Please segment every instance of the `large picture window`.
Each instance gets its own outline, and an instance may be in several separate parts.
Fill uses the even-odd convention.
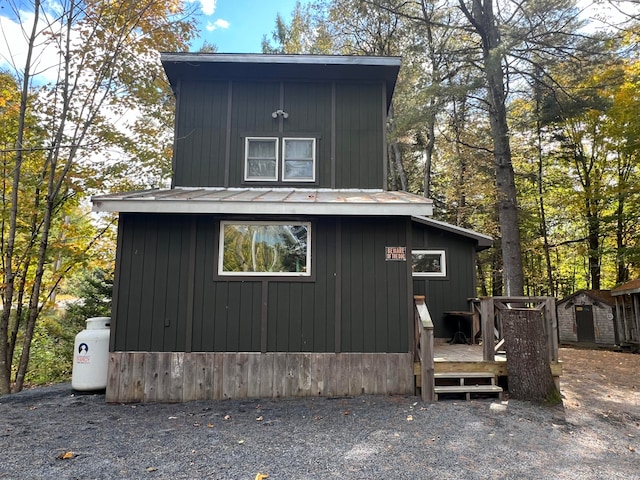
[[[412,272],[413,276],[435,277],[446,277],[447,273],[446,266],[446,256],[444,250],[412,250]]]
[[[316,138],[283,138],[281,143],[278,138],[248,137],[245,141],[245,158],[244,181],[273,182],[282,181],[289,182],[314,182],[316,167]]]
[[[218,274],[223,275],[284,276],[311,276],[311,224],[307,222],[243,222],[221,221],[220,228],[220,244]]]
[[[278,177],[278,138],[247,138],[245,149],[246,156],[245,161],[245,180],[264,181],[277,181]]]

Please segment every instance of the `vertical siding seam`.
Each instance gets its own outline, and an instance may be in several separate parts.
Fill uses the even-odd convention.
[[[383,176],[383,181],[382,185],[383,190],[387,190],[388,186],[387,159],[387,130],[386,132],[387,116],[388,112],[386,106],[386,100],[387,96],[386,91],[386,82],[382,82],[382,89],[381,87],[382,95],[382,160],[383,164],[382,168]]]
[[[174,125],[175,123],[174,132],[173,144],[174,148],[172,149],[172,170],[173,174],[171,176],[171,188],[175,188],[175,174],[177,166],[177,148],[175,148],[177,146],[178,134],[178,129],[177,127],[180,122],[178,122],[179,115],[180,111],[180,96],[181,84],[182,82],[180,78],[177,83],[175,92],[174,97],[176,101],[174,113]]]
[[[336,243],[335,288],[335,330],[334,334],[335,338],[335,353],[341,353],[341,320],[342,303],[341,299],[342,287],[342,237],[342,222],[341,218],[336,218]]]
[[[186,323],[185,352],[190,353],[192,348],[193,323],[194,307],[195,283],[195,273],[196,251],[197,242],[196,241],[196,222],[197,218],[195,216],[191,219],[190,232],[189,261],[188,274]]]
[[[119,295],[118,294],[120,286],[121,266],[123,250],[123,224],[122,217],[120,217],[118,222],[117,233],[117,237],[120,241],[117,242],[116,249],[116,265],[114,271],[114,277],[112,301],[110,328],[109,351],[114,352],[115,351],[116,337],[116,333]]]
[[[331,124],[330,157],[331,169],[331,188],[336,189],[336,170],[337,166],[336,151],[336,131],[337,133],[336,124],[337,120],[336,116],[337,100],[336,82],[334,80],[331,85]]]
[[[285,90],[284,81],[281,81],[280,84],[279,107],[280,110],[284,110],[285,108],[284,104],[285,100]],[[279,115],[278,118],[278,132],[283,134],[284,130],[284,119],[283,115]]]
[[[260,348],[262,353],[266,353],[267,351],[268,320],[268,293],[269,285],[268,280],[262,280],[261,297],[261,344]]]
[[[233,98],[233,83],[230,79],[228,83],[227,94],[227,109],[226,128],[225,143],[224,178],[223,180],[225,188],[229,187],[230,179],[229,180],[230,172],[231,139],[232,124],[231,120],[232,116]]]
[[[406,217],[406,239],[407,259],[406,263],[407,277],[407,287],[408,323],[408,347],[410,352],[415,352],[415,344],[414,346],[415,336],[413,335],[414,313],[414,305],[413,303],[414,299],[412,269],[411,270],[412,258],[411,253],[413,246],[413,223],[410,217]]]

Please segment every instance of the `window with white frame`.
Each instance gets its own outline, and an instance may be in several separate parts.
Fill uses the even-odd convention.
[[[311,276],[311,224],[307,222],[276,222],[240,221],[220,221],[219,261],[218,270],[218,275],[279,276]]]
[[[437,277],[446,277],[446,255],[444,250],[412,250],[412,276]]]
[[[244,181],[251,181],[272,182],[276,181],[295,182],[314,182],[316,167],[316,138],[283,138],[281,143],[278,138],[247,137],[245,141],[245,158]]]
[[[283,138],[283,181],[315,181],[315,139],[311,138]]]
[[[245,149],[245,180],[260,181],[277,181],[278,177],[278,138],[246,138]]]

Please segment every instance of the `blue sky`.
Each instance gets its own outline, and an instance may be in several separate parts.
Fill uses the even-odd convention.
[[[265,34],[269,37],[274,28],[276,16],[279,12],[288,22],[297,0],[191,0],[200,3],[203,14],[200,23],[201,30],[200,37],[192,43],[192,50],[198,50],[205,40],[217,46],[220,53],[261,53],[261,44],[262,38]]]

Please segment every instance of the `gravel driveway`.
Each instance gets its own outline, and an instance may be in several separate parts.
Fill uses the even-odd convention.
[[[261,473],[275,479],[640,479],[640,410],[619,402],[620,414],[603,414],[598,403],[592,408],[574,389],[568,392],[580,410],[570,406],[542,407],[512,400],[443,401],[424,405],[417,397],[371,396],[329,399],[323,398],[198,402],[175,404],[108,405],[102,394],[75,394],[67,383],[0,397],[0,479],[255,479]]]

